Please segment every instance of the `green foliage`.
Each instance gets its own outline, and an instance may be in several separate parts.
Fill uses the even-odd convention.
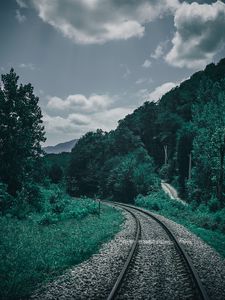
[[[71,154],[66,152],[62,152],[64,153],[54,154],[47,154],[42,157],[42,163],[44,167],[45,170],[41,172],[45,172],[46,174],[46,176],[48,176],[50,171],[54,164],[60,167],[62,171],[64,176],[65,176],[70,162],[71,156]]]
[[[99,130],[95,133],[92,132],[87,134],[79,140],[72,152],[72,156],[68,174],[67,186],[68,190],[71,195],[86,195],[93,196],[98,193],[103,197],[112,197],[116,200],[127,202],[132,202],[135,196],[140,193],[145,194],[154,189],[157,184],[157,180],[155,174],[154,162],[148,154],[139,138],[132,133],[129,129],[120,125],[116,131],[107,134]]]
[[[10,74],[2,75],[1,79],[3,84],[0,90],[0,162],[0,180],[7,185],[7,190],[11,195],[15,196],[17,192],[21,189],[26,176],[31,170],[33,161],[41,155],[41,148],[40,143],[45,141],[41,110],[38,104],[39,99],[33,94],[33,87],[29,84],[18,86],[18,77],[12,68]]]
[[[178,86],[167,93],[156,103],[146,102],[132,113],[120,121],[117,129],[108,133],[100,131],[89,133],[80,139],[73,151],[68,173],[67,184],[69,193],[74,196],[99,194],[103,197],[112,197],[121,201],[132,202],[137,193],[146,194],[148,188],[152,189],[147,175],[156,177],[155,170],[162,179],[170,182],[176,180],[179,194],[190,202],[194,201],[207,203],[213,194],[220,200],[223,207],[225,190],[224,181],[224,151],[225,100],[225,82],[224,78],[225,66],[225,58],[216,65],[211,64],[203,71],[195,73],[191,78],[183,82]],[[146,162],[138,162],[138,150],[147,152],[152,160],[154,167],[146,166]]]
[[[223,193],[225,192],[224,179],[224,166],[225,144],[225,134],[224,130],[225,124],[225,80],[218,83],[207,82],[207,90],[205,86],[204,92],[200,90],[199,97],[199,104],[195,105],[193,109],[193,123],[196,129],[196,134],[193,143],[193,158],[195,162],[195,166],[193,172],[193,180],[197,186],[201,189],[201,198],[206,202],[212,193],[216,194],[217,198],[223,201]],[[202,105],[205,101],[206,104]]]
[[[125,202],[132,202],[135,197],[139,194],[143,194],[145,195],[149,192],[155,190],[159,186],[159,182],[158,182],[154,172],[154,165],[152,160],[144,149],[141,148],[124,156],[120,157],[120,161],[118,163],[110,172],[108,178],[107,184],[107,188],[110,194],[115,200]]]
[[[60,182],[62,180],[63,176],[63,171],[61,167],[57,164],[53,164],[50,169],[49,172],[49,176],[52,182],[56,184]]]
[[[179,223],[185,225],[189,229],[198,235],[209,244],[215,248],[219,253],[225,257],[225,208],[221,209],[220,208],[218,199],[213,198],[209,201],[209,205],[199,204],[193,201],[190,205],[184,205],[176,200],[172,200],[162,191],[158,192],[152,193],[146,196],[139,195],[135,200],[135,204],[141,207],[145,208],[162,215]]]
[[[71,195],[78,196],[86,195],[88,196],[92,196],[98,192],[99,174],[98,168],[103,162],[104,153],[105,147],[105,134],[102,130],[98,130],[95,132],[90,132],[85,135],[77,142],[76,147],[73,148],[72,153],[71,162],[69,166],[68,173],[67,187],[68,191]],[[77,186],[73,188],[72,182],[76,182]]]
[[[20,220],[6,216],[0,218],[0,225],[1,229],[0,240],[0,272],[1,276],[0,285],[0,299],[27,299],[40,283],[45,283],[52,280],[57,276],[61,274],[68,268],[81,262],[97,252],[101,244],[109,240],[119,231],[123,218],[119,212],[112,208],[102,205],[100,218],[96,215],[92,213],[93,208],[90,199],[71,199],[71,204],[74,211],[85,207],[89,212],[81,217],[58,220],[58,216],[47,213],[39,216],[36,214],[32,215],[26,220]],[[46,191],[46,195],[51,192]]]
[[[13,203],[14,200],[12,196],[7,193],[7,186],[4,184],[0,182],[0,212],[4,213],[6,212],[12,207]]]
[[[11,209],[10,212],[15,216],[20,219],[26,218],[29,213],[34,211],[41,212],[44,208],[44,200],[39,187],[38,185],[32,182],[27,182],[22,188],[20,192],[18,192],[16,197],[14,199],[14,204]]]

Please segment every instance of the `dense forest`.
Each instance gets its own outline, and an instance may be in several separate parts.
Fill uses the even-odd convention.
[[[89,132],[79,139],[71,154],[66,153],[45,155],[41,148],[41,143],[45,141],[41,111],[38,105],[38,99],[33,93],[32,84],[18,85],[18,77],[12,69],[9,74],[2,75],[2,87],[0,91],[0,163],[1,198],[0,205],[2,213],[13,207],[17,207],[15,211],[20,210],[21,203],[27,202],[36,209],[40,209],[39,185],[48,182],[64,184],[69,195],[78,197],[83,196],[94,197],[132,203],[138,195],[146,195],[159,189],[161,180],[172,182],[179,192],[181,197],[189,202],[206,203],[213,201],[214,205],[219,208],[224,207],[225,187],[224,180],[225,130],[225,58],[217,64],[209,64],[204,71],[198,72],[163,96],[158,102],[146,102],[131,114],[120,120],[116,129],[109,132],[104,132],[100,129],[95,132]]]
[[[112,238],[119,229],[123,219],[122,215],[114,209],[102,204],[100,214],[98,198],[131,203],[144,207],[184,225],[214,247],[221,255],[225,256],[225,217],[225,59],[216,64],[209,64],[205,70],[197,73],[166,94],[157,102],[146,102],[131,114],[120,120],[116,129],[106,133],[100,129],[95,132],[88,132],[78,140],[71,153],[49,154],[44,153],[42,146],[45,140],[45,135],[41,110],[38,104],[39,100],[34,94],[34,90],[31,84],[19,84],[19,78],[13,69],[7,74],[1,76],[0,100],[0,224],[1,228],[0,249],[0,299],[27,299],[38,284],[53,279],[67,268],[84,260],[97,251],[103,242]],[[185,205],[170,199],[161,191],[160,180],[169,182],[178,189],[180,196],[190,205]]]
[[[225,130],[225,58],[217,64],[209,64],[204,70],[196,73],[178,86],[167,93],[157,102],[146,102],[131,114],[120,120],[116,129],[109,132],[104,132],[100,129],[95,132],[89,132],[79,139],[71,154],[67,153],[43,155],[41,143],[45,141],[41,111],[38,105],[38,99],[33,93],[33,88],[31,84],[18,86],[18,77],[12,69],[9,74],[2,75],[2,87],[0,91],[0,151],[1,211],[7,211],[10,207],[19,205],[26,198],[29,204],[39,207],[39,184],[43,184],[46,180],[54,183],[64,183],[68,193],[72,196],[83,196],[94,197],[132,203],[137,195],[146,195],[159,189],[161,180],[172,182],[177,188],[182,198],[189,202],[206,203],[213,201],[218,208],[224,207],[225,187],[224,180]]]
[[[207,203],[212,200],[218,208],[224,206],[224,187],[225,121],[225,58],[217,64],[209,64],[204,71],[198,72],[163,96],[158,102],[146,102],[132,113],[119,122],[117,129],[108,133],[100,130],[88,133],[82,137],[72,151],[72,157],[67,176],[67,190],[72,195],[82,195],[97,196],[125,202],[133,202],[138,193],[145,195],[159,188],[160,178],[166,181],[171,182],[178,188],[181,197],[190,202]]]

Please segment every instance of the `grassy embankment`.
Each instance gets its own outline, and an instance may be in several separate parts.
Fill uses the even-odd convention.
[[[46,189],[42,188],[42,192],[46,205],[45,212],[41,214],[31,214],[25,219],[19,220],[9,215],[0,218],[1,235],[0,236],[0,299],[16,299],[28,297],[33,290],[40,284],[53,279],[60,274],[66,269],[81,262],[89,257],[99,249],[100,245],[113,237],[118,232],[123,221],[122,215],[114,209],[104,205],[101,206],[101,214],[99,218],[98,213],[98,204],[94,201],[90,199],[73,199],[58,190],[55,186],[53,189]]]
[[[151,210],[151,211],[164,216],[170,219],[187,227],[190,231],[194,233],[201,238],[207,243],[213,247],[219,253],[225,258],[225,208],[221,210],[215,211],[214,203],[212,202],[207,205],[203,205],[197,206],[195,202],[187,206],[180,203],[175,200],[172,200],[162,191],[159,192],[153,193],[147,196],[137,196],[135,203],[139,206]]]

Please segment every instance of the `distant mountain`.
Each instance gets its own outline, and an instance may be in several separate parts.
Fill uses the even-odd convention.
[[[76,139],[66,142],[62,143],[60,143],[54,146],[51,146],[43,147],[43,150],[48,154],[52,154],[50,153],[56,154],[64,152],[71,152],[72,149],[75,145],[78,140]]]

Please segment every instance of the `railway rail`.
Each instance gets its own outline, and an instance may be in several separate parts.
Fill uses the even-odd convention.
[[[143,214],[148,218],[157,222],[158,225],[163,229],[170,240],[173,244],[176,250],[177,256],[176,260],[181,260],[180,265],[182,265],[185,270],[184,272],[188,273],[187,279],[191,280],[191,285],[193,289],[193,297],[190,299],[209,300],[208,296],[196,270],[189,256],[186,252],[184,248],[168,227],[160,220],[153,214],[142,209],[131,205],[119,203],[113,203],[113,205],[117,206],[129,212],[135,218],[137,227],[136,231],[136,235],[134,240],[129,254],[123,268],[118,277],[107,299],[107,300],[111,300],[117,298],[122,299],[120,294],[121,284],[126,285],[125,277],[130,278],[126,275],[129,273],[129,269],[132,267],[132,263],[135,259],[135,253],[138,252],[138,246],[141,234],[141,227],[137,212]],[[146,295],[146,298],[150,297],[150,295]],[[151,286],[149,289],[151,293]]]

